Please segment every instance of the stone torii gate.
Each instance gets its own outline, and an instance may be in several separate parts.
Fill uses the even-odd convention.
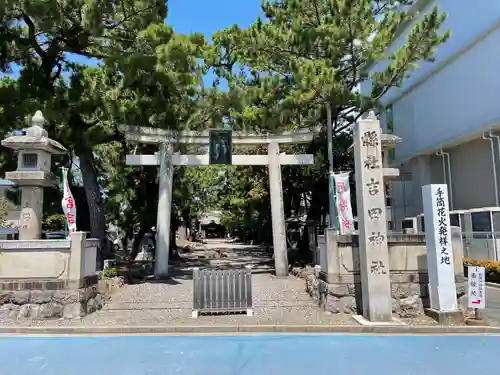
[[[126,155],[126,165],[145,166],[159,166],[159,193],[156,235],[155,278],[164,278],[168,276],[170,237],[173,172],[173,166],[177,165],[190,166],[210,165],[209,154],[199,155],[182,155],[174,150],[174,145],[186,144],[209,145],[209,131],[199,132],[188,131],[178,132],[154,128],[122,125],[119,128],[130,142],[159,145],[159,153],[151,155]],[[232,143],[236,145],[245,145],[250,146],[268,144],[268,155],[232,155],[232,165],[267,165],[269,170],[273,241],[276,276],[288,276],[288,266],[281,170],[281,165],[310,165],[314,163],[314,156],[310,154],[290,155],[279,152],[279,144],[293,144],[308,143],[312,141],[314,133],[308,129],[296,130],[273,135],[264,135],[232,131]]]

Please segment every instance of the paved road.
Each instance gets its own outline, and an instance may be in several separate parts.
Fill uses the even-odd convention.
[[[486,307],[485,312],[487,316],[493,323],[500,324],[500,289],[496,288],[488,287],[486,293]]]
[[[445,374],[462,375],[489,375],[495,372],[494,365],[497,361],[500,344],[500,336],[350,336],[328,335],[263,335],[258,336],[154,336],[72,337],[0,337],[0,374],[17,375],[35,374],[40,375],[62,374],[67,375],[168,375],[172,374],[207,375],[275,375],[279,374],[300,375],[311,373],[318,375],[344,374],[363,375],[379,372],[385,375],[441,375]]]

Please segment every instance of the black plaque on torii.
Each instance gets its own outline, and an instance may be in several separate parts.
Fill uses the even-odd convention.
[[[209,137],[209,163],[217,165],[232,165],[232,130],[222,129],[214,129],[210,130]]]

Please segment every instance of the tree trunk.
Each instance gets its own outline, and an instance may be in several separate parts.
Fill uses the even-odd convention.
[[[175,230],[171,230],[170,233],[170,242],[169,255],[169,259],[178,259],[178,250],[176,242],[176,232]]]
[[[104,207],[100,189],[98,183],[98,178],[96,169],[94,163],[94,159],[92,155],[92,151],[88,151],[77,154],[79,161],[85,193],[89,211],[91,237],[100,240],[100,246],[98,254],[98,264],[101,269],[104,259],[110,255],[109,246],[106,233],[106,225]]]
[[[311,199],[310,204],[308,209],[307,218],[308,221],[319,221],[324,208],[328,203],[328,195],[324,194],[328,187],[327,180],[318,181],[311,192]]]
[[[146,231],[142,228],[140,228],[138,232],[134,235],[134,237],[131,250],[130,257],[131,260],[135,260],[139,252],[141,243],[145,235]]]

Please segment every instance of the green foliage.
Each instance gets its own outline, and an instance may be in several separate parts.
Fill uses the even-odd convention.
[[[42,221],[43,230],[47,232],[53,232],[62,231],[66,230],[65,218],[65,214],[54,214],[44,218],[43,223]]]
[[[334,140],[334,170],[352,170],[353,164],[347,148],[352,144],[350,126],[367,110],[378,107],[380,98],[393,87],[400,85],[420,61],[432,61],[434,50],[449,37],[449,32],[439,32],[446,16],[435,7],[428,13],[422,15],[408,10],[415,1],[329,0],[302,1],[298,0],[265,1],[262,5],[266,19],[257,19],[247,30],[236,26],[215,33],[210,61],[219,77],[230,81],[226,114],[228,123],[235,129],[252,130],[263,133],[305,127],[316,128],[319,124],[321,130],[317,140],[310,146],[285,146],[282,151],[295,152],[309,152],[315,154],[315,165],[307,168],[288,167],[282,170],[286,213],[297,212],[301,201],[305,203],[309,219],[318,220],[321,214],[326,212],[328,205],[326,131],[326,106],[331,106]],[[260,220],[256,220],[253,207],[258,207],[255,202],[247,205],[252,199],[247,193],[253,189],[243,183],[241,187],[234,186],[224,190],[229,196],[225,220],[241,222],[241,217],[260,224],[267,220],[268,212],[262,208]],[[398,35],[413,20],[406,43],[390,50]],[[358,86],[367,79],[372,80],[372,91],[368,96],[361,93]],[[266,185],[266,174],[262,173],[250,184],[258,190]],[[253,168],[245,167],[240,170],[243,176],[254,174]],[[379,63],[381,68],[369,76],[368,68]],[[263,195],[261,202],[265,208],[269,198]]]
[[[0,69],[4,72],[10,72],[15,62],[20,68],[20,78],[14,82],[3,82],[7,88],[0,97],[0,124],[10,127],[24,125],[21,120],[40,108],[49,122],[47,129],[50,135],[68,148],[69,152],[60,163],[64,166],[72,166],[74,158],[78,157],[88,206],[92,236],[101,239],[102,249],[106,250],[104,206],[101,191],[104,187],[99,176],[99,157],[91,150],[97,146],[120,138],[116,128],[116,122],[135,110],[119,104],[118,97],[126,75],[119,69],[118,58],[133,55],[144,38],[140,36],[141,31],[155,23],[162,24],[167,12],[166,2],[158,0],[128,0],[102,1],[72,0],[28,0],[18,1],[8,0],[3,2],[0,14]],[[105,64],[96,68],[90,68],[72,61],[74,55],[82,57],[98,59]]]
[[[115,267],[108,267],[103,270],[103,277],[106,278],[114,278],[119,276],[119,269]]]
[[[487,259],[481,259],[463,258],[464,273],[467,278],[468,265],[469,266],[485,267],[485,277],[488,282],[500,283],[500,262]]]
[[[0,72],[10,72],[14,63],[20,67],[20,79],[2,78],[0,82],[0,136],[27,125],[26,119],[40,108],[48,120],[46,127],[50,135],[68,148],[68,154],[54,160],[53,172],[63,165],[82,177],[73,190],[78,205],[88,205],[85,219],[79,227],[89,226],[93,236],[103,240],[107,223],[114,223],[130,234],[156,225],[158,188],[156,167],[127,167],[124,162],[126,154],[157,152],[156,146],[131,144],[118,129],[119,123],[165,128],[175,131],[186,129],[197,131],[228,125],[234,129],[264,133],[309,127],[318,129],[317,139],[310,145],[283,146],[281,152],[315,154],[315,165],[306,167],[284,167],[282,171],[286,216],[299,212],[305,203],[309,219],[317,220],[327,209],[326,105],[331,108],[334,131],[334,161],[336,170],[351,170],[353,166],[348,150],[352,142],[350,126],[364,111],[378,106],[381,97],[404,80],[420,61],[432,61],[434,51],[450,34],[439,31],[446,16],[436,8],[424,15],[407,11],[413,0],[317,0],[313,1],[285,0],[263,2],[265,20],[258,19],[246,30],[235,26],[216,33],[210,45],[201,34],[180,35],[163,22],[167,15],[166,0],[122,0],[100,1],[76,0],[5,0],[0,11]],[[260,234],[260,240],[267,240],[270,224],[267,168],[254,166],[213,166],[200,168],[179,167],[175,170],[173,196],[174,223],[213,210],[222,210],[226,226]],[[45,227],[55,229],[60,223],[60,193],[55,190],[48,193],[44,208],[47,212]],[[0,156],[0,170],[15,170],[13,154],[4,149]],[[404,44],[390,50],[398,34],[411,21],[415,21]],[[74,55],[95,59],[100,63],[92,68],[72,61]],[[267,154],[265,147],[234,148],[235,153]],[[371,95],[361,95],[359,85],[369,77],[373,82]],[[217,77],[213,86],[206,88],[202,78],[212,68]],[[202,153],[197,147],[184,147],[182,153]],[[368,76],[367,67],[378,64],[380,69]],[[227,81],[227,91],[220,88],[221,81]],[[86,210],[78,206],[78,217]]]
[[[420,20],[415,19],[419,15],[408,12],[408,6],[414,1],[375,1],[319,0],[313,1],[283,0],[264,2],[263,9],[267,19],[265,23],[259,19],[246,30],[235,26],[217,33],[214,38],[216,49],[220,56],[216,63],[220,74],[251,86],[243,94],[245,102],[258,102],[257,106],[243,105],[237,117],[239,121],[272,130],[282,127],[316,125],[323,117],[321,104],[328,103],[332,106],[335,126],[346,127],[365,111],[377,105],[380,97],[392,87],[399,85],[420,60],[432,60],[434,49],[448,38],[449,33],[438,33],[439,29],[446,17],[435,7]],[[358,91],[359,84],[367,78],[366,66],[385,61],[387,66],[382,71],[372,74],[373,90],[370,96],[364,96]],[[412,20],[416,20],[410,31],[407,42],[387,56],[387,52],[397,37],[399,30]],[[248,72],[234,71],[235,64],[246,65]]]
[[[150,186],[146,187],[146,195],[136,194],[134,187],[138,182],[146,180],[155,185],[155,168],[136,171],[124,165],[125,155],[134,149],[142,151],[148,148],[128,144],[116,126],[121,123],[166,127],[174,129],[192,125],[191,120],[206,119],[205,110],[197,112],[196,105],[202,95],[199,90],[203,69],[199,59],[203,55],[206,42],[200,34],[186,36],[175,34],[171,27],[163,24],[167,11],[166,2],[157,0],[123,0],[90,2],[85,0],[35,0],[16,2],[8,0],[3,6],[0,17],[0,69],[8,73],[14,62],[20,66],[20,78],[16,80],[4,79],[0,85],[0,124],[4,131],[25,126],[27,122],[19,121],[41,109],[48,120],[47,129],[50,135],[68,148],[69,152],[59,163],[70,168],[76,160],[81,173],[89,212],[92,236],[103,239],[105,235],[105,208],[110,221],[130,227],[138,216],[155,217],[156,204],[143,205],[155,197]],[[68,53],[98,60],[102,63],[96,68],[74,63]],[[107,203],[101,196],[103,189],[108,191]]]

